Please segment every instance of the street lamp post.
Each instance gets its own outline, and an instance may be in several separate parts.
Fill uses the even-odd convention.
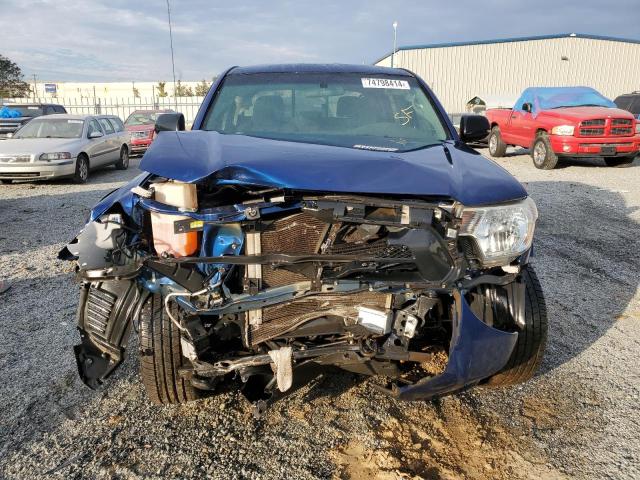
[[[394,21],[392,25],[394,30],[393,50],[392,52],[391,65],[392,69],[394,67],[394,63],[396,51],[397,39],[397,30],[398,22]]]

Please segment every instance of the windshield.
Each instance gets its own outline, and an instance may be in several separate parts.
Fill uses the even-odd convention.
[[[532,112],[535,113],[545,110],[560,108],[567,108],[587,106],[591,106],[615,108],[616,104],[592,88],[586,87],[544,87],[542,88],[530,88],[524,91],[522,96],[516,104],[516,109],[521,109],[524,103],[530,103],[532,106]]]
[[[79,119],[65,119],[39,118],[31,121],[21,128],[14,136],[14,138],[80,138],[82,134],[84,121]]]
[[[134,112],[125,120],[125,125],[130,126],[152,125],[157,120],[158,116],[164,113],[169,113],[168,112],[161,112]]]
[[[18,111],[22,117],[34,117],[43,115],[43,108],[36,106],[14,105],[7,106],[12,110]]]
[[[413,77],[388,75],[270,73],[266,74],[231,75],[226,78],[215,102],[205,117],[203,129],[226,134],[246,135],[272,139],[321,144],[380,151],[405,151],[439,143],[448,138],[447,131],[431,101]]]

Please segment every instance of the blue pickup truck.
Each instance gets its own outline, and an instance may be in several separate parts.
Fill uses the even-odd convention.
[[[81,379],[96,389],[123,360],[130,332],[139,334],[141,378],[153,403],[180,403],[211,394],[222,384],[237,385],[260,414],[267,405],[333,368],[388,378],[385,392],[401,400],[427,399],[456,392],[474,385],[508,385],[528,380],[541,362],[548,325],[543,295],[529,258],[537,216],[536,206],[521,184],[502,168],[465,145],[488,136],[489,125],[485,117],[463,116],[458,135],[433,93],[420,78],[406,70],[354,65],[273,65],[230,69],[220,76],[204,100],[191,131],[185,131],[182,114],[163,114],[156,121],[157,137],[140,164],[144,173],[99,202],[82,232],[60,252],[60,258],[76,262],[81,289],[77,320],[81,341],[74,349]]]

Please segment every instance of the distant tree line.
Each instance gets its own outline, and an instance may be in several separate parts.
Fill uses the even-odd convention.
[[[217,79],[213,76],[211,84],[204,79],[199,83],[198,83],[193,90],[190,86],[183,85],[181,80],[176,81],[174,96],[180,97],[197,96],[205,96],[212,84]],[[162,81],[157,84],[155,89],[158,97],[167,97],[170,95],[167,91],[166,82]]]

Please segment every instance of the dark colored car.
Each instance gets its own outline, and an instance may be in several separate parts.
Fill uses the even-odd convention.
[[[629,94],[625,94],[617,97],[614,101],[618,108],[625,110],[631,113],[636,119],[640,120],[640,91],[636,91]]]
[[[5,138],[12,134],[29,121],[38,116],[56,114],[66,114],[67,112],[64,106],[56,104],[48,104],[35,103],[31,104],[10,104],[2,105],[10,111],[17,112],[15,116],[11,115],[8,119],[0,116],[0,139]]]
[[[144,173],[104,198],[93,210],[85,228],[59,255],[76,263],[81,286],[78,325],[82,342],[75,349],[80,377],[94,389],[122,362],[130,330],[139,333],[141,376],[149,396],[155,403],[179,403],[198,398],[224,384],[237,384],[259,414],[266,405],[332,368],[388,378],[387,394],[406,400],[434,398],[479,384],[508,385],[530,379],[542,359],[548,322],[542,292],[529,258],[537,215],[536,205],[510,173],[464,145],[489,134],[488,120],[474,115],[462,117],[459,136],[430,89],[420,78],[404,70],[348,65],[279,65],[230,69],[220,76],[201,105],[192,130],[185,133],[181,114],[161,115],[156,125],[159,135],[141,162]]]
[[[132,154],[141,154],[145,152],[151,144],[155,136],[154,127],[156,121],[159,115],[166,113],[173,113],[173,110],[136,110],[130,114],[125,121],[125,130],[131,134],[131,142]]]

